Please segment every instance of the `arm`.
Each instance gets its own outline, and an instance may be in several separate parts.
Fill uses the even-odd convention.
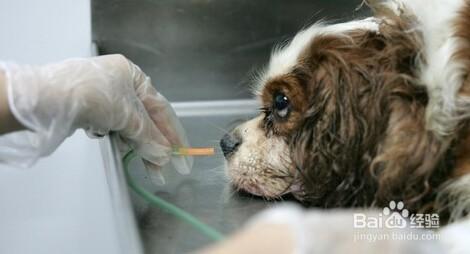
[[[170,161],[177,171],[188,174],[192,164],[191,158],[179,156],[172,156],[172,147],[187,147],[188,143],[182,127],[170,103],[154,87],[150,78],[137,66],[120,54],[87,58],[76,58],[45,65],[26,65],[2,64],[7,81],[3,78],[3,96],[8,98],[9,103],[2,99],[3,114],[7,119],[1,119],[2,133],[19,129],[18,122],[30,130],[3,138],[4,143],[0,145],[0,161],[23,166],[30,166],[39,158],[50,154],[69,136],[77,129],[84,129],[91,137],[100,137],[112,132],[116,134],[117,143],[123,152],[129,149],[135,150],[143,159],[147,169],[157,172]],[[5,86],[8,86],[8,96],[5,95]],[[19,121],[11,120],[15,118]]]
[[[24,128],[16,119],[11,112],[9,106],[8,102],[7,89],[5,73],[1,70],[0,71],[0,134],[3,134],[19,130],[24,129]]]

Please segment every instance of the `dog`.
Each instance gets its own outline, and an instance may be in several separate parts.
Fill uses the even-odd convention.
[[[325,208],[348,207],[385,207],[391,200],[403,201],[410,212],[438,212],[442,221],[453,221],[468,215],[470,207],[470,0],[398,0],[393,1],[364,1],[373,13],[373,17],[337,24],[316,23],[301,31],[289,42],[274,49],[267,67],[257,76],[254,89],[261,106],[259,116],[239,125],[221,139],[220,144],[225,156],[230,183],[237,189],[273,200],[290,193],[303,204]]]

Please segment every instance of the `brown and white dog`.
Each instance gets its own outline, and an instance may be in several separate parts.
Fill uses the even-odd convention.
[[[300,32],[287,44],[274,50],[267,68],[258,78],[256,92],[262,106],[259,116],[238,126],[221,140],[221,146],[226,157],[229,177],[235,187],[253,194],[274,199],[289,193],[308,205],[323,207],[382,207],[392,200],[402,200],[411,212],[439,212],[444,220],[454,220],[468,215],[470,208],[470,0],[401,0],[397,1],[366,1],[374,13],[374,17],[340,24],[315,24]]]

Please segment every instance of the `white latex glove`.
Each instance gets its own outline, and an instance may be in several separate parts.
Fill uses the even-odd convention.
[[[111,131],[117,132],[123,141],[143,157],[147,168],[157,169],[170,161],[172,146],[187,146],[188,143],[183,130],[173,110],[167,100],[154,89],[149,78],[138,67],[121,55],[110,55],[91,58],[73,59],[58,63],[40,66],[31,66],[4,64],[0,66],[6,74],[9,104],[14,115],[29,131],[11,134],[4,138],[0,147],[0,160],[27,166],[35,162],[39,157],[49,155],[69,136],[78,128],[84,128],[89,135],[96,136],[106,135]],[[173,157],[174,164],[181,173],[188,173],[191,167],[192,161],[182,157]]]

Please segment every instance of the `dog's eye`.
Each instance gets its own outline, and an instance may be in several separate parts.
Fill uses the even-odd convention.
[[[284,118],[288,115],[289,111],[289,101],[287,97],[284,94],[280,93],[279,93],[274,96],[274,105],[275,112],[280,118]]]

